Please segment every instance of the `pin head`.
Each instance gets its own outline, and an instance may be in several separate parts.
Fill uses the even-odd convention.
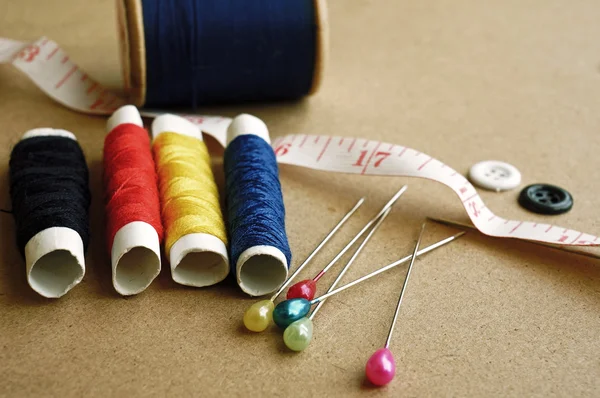
[[[302,351],[307,348],[312,339],[313,331],[313,323],[309,318],[304,317],[290,324],[285,330],[283,335],[284,343],[290,350],[297,351]]]
[[[243,319],[244,324],[247,329],[254,332],[261,332],[265,330],[268,326],[272,318],[272,314],[274,309],[274,303],[270,300],[263,300],[258,302],[257,302],[250,307],[248,309],[245,313]]]
[[[295,284],[288,289],[287,295],[287,299],[299,298],[303,298],[307,300],[311,300],[314,298],[316,290],[316,285],[315,281],[311,279],[312,280],[303,280]]]
[[[380,386],[388,384],[395,376],[396,366],[392,352],[387,348],[383,348],[378,350],[371,356],[367,362],[365,372],[368,380],[375,385]]]
[[[303,298],[292,299],[283,301],[276,306],[273,312],[273,320],[280,328],[284,329],[292,323],[302,318],[310,311],[311,305],[310,301]]]

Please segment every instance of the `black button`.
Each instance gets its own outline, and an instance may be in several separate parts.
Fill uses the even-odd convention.
[[[570,193],[559,187],[547,184],[533,184],[524,188],[521,192],[518,199],[520,205],[529,210],[536,213],[550,215],[555,215],[564,213],[570,210],[573,205],[573,199]]]

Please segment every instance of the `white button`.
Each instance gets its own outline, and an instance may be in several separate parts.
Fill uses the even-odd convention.
[[[469,171],[469,178],[471,182],[480,187],[488,190],[501,191],[513,189],[519,186],[521,182],[521,173],[513,166],[504,162],[491,160],[493,161],[483,161],[473,165]]]

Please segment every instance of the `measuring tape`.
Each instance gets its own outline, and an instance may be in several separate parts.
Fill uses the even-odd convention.
[[[435,158],[410,148],[383,142],[343,137],[305,135],[289,135],[276,139],[272,144],[279,163],[305,167],[320,170],[364,175],[401,176],[425,178],[439,182],[451,188],[460,199],[472,222],[479,231],[490,236],[519,239],[559,246],[590,246],[597,250],[600,245],[600,237],[591,234],[548,224],[505,219],[496,215],[487,208],[475,189],[465,177]],[[90,114],[108,115],[127,102],[105,89],[78,67],[56,43],[44,37],[31,44],[0,38],[0,63],[11,63],[27,75],[41,89],[52,98],[67,107],[77,111]],[[232,119],[216,116],[181,115],[193,122],[204,132],[212,136],[225,148],[226,142],[226,129]],[[142,112],[143,117],[156,117],[160,112]],[[588,253],[593,257],[600,257],[598,253]]]

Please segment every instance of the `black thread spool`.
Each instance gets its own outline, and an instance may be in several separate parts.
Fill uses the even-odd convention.
[[[10,189],[13,211],[17,228],[17,244],[26,261],[27,280],[32,289],[44,297],[53,298],[61,297],[82,280],[85,272],[85,262],[84,255],[89,239],[89,213],[90,195],[88,181],[88,170],[83,153],[73,134],[67,131],[46,128],[27,131],[12,151],[10,163]]]

